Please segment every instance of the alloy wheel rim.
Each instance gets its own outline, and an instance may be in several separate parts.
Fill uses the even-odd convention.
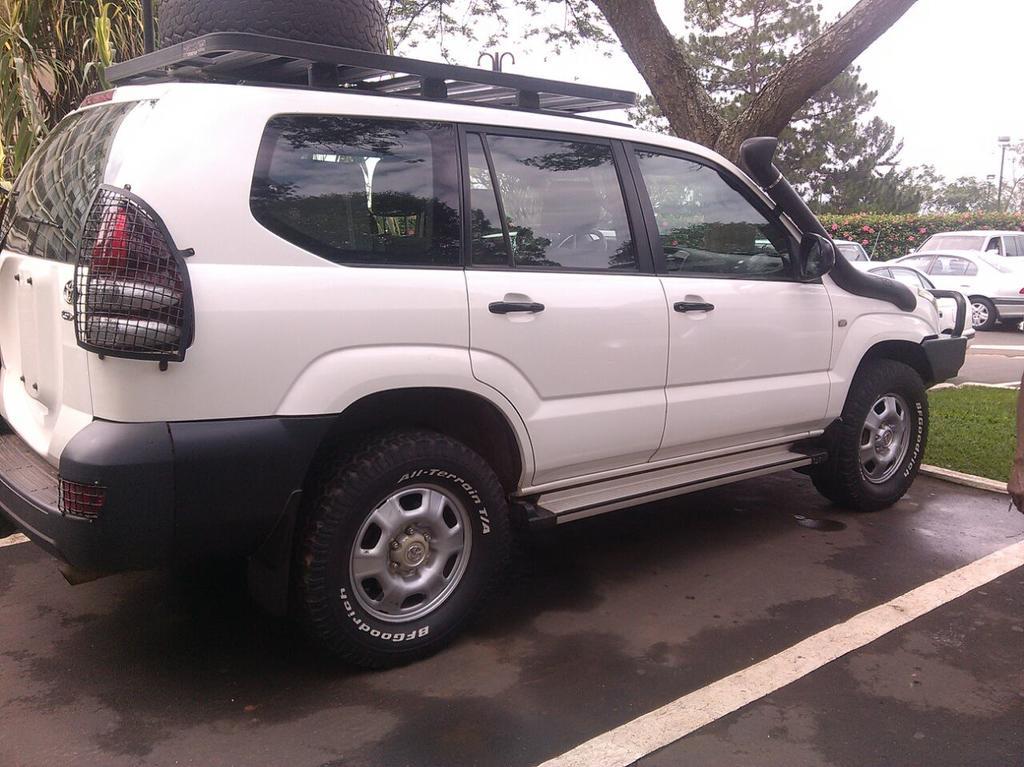
[[[986,306],[980,303],[972,303],[972,323],[974,327],[979,327],[987,322],[989,317],[989,312]]]
[[[416,620],[434,611],[450,597],[465,574],[472,543],[472,529],[469,516],[463,504],[446,491],[433,485],[403,488],[387,497],[370,512],[358,531],[349,559],[349,575],[354,595],[360,606],[376,619],[386,622],[407,622]]]
[[[862,427],[859,452],[862,473],[867,480],[874,484],[880,484],[890,479],[897,471],[905,458],[910,444],[911,424],[910,412],[906,402],[900,395],[890,393],[879,397],[869,410]]]

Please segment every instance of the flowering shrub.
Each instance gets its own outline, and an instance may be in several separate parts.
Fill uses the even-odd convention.
[[[818,217],[833,238],[851,240],[861,243],[874,260],[887,260],[905,255],[916,249],[930,235],[943,232],[967,230],[1024,230],[1024,213],[1005,213],[983,212],[979,213],[934,214],[889,214],[861,213],[845,215],[841,214],[825,214]]]

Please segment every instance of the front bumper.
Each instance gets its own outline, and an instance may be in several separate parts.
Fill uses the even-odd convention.
[[[251,555],[267,539],[295,494],[301,492],[312,458],[332,421],[330,417],[297,417],[198,422],[157,422],[130,424],[94,421],[71,440],[61,454],[59,472],[38,456],[8,427],[0,437],[0,513],[44,549],[78,569],[97,573],[152,568],[195,559]],[[58,508],[59,478],[105,488],[105,501],[96,520],[87,520],[65,515]]]
[[[967,338],[953,336],[927,339],[920,343],[932,373],[932,384],[943,382],[955,377],[963,365],[966,358]]]

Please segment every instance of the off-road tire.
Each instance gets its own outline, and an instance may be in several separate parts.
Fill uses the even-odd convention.
[[[386,53],[386,22],[378,0],[227,0],[161,0],[158,4],[158,27],[161,47],[167,46],[212,32],[243,32]]]
[[[399,665],[430,655],[444,646],[467,624],[506,569],[512,540],[505,494],[494,472],[478,454],[455,440],[431,431],[405,431],[383,434],[337,456],[321,474],[321,481],[306,506],[297,541],[294,586],[301,620],[312,639],[328,651],[359,667],[381,668]],[[380,503],[401,488],[421,486],[425,481],[455,496],[468,512],[472,541],[465,570],[453,592],[431,612],[415,621],[387,622],[374,617],[355,598],[349,570],[349,557],[362,524]]]
[[[856,511],[875,511],[890,507],[902,498],[913,482],[919,470],[926,446],[928,426],[928,403],[925,388],[920,376],[911,366],[892,360],[868,360],[855,375],[840,419],[826,430],[824,442],[828,453],[828,460],[810,471],[813,482],[821,494],[838,505]],[[859,450],[866,417],[874,404],[886,394],[898,394],[908,405],[910,420],[909,446],[895,473],[883,483],[875,484],[868,480],[862,467]]]
[[[1000,321],[998,311],[994,304],[987,298],[979,296],[975,296],[968,298],[971,304],[972,320],[972,325],[975,330],[984,331],[990,331],[995,330],[996,326]],[[987,318],[981,325],[973,325],[973,307],[975,304],[984,306],[988,313]]]

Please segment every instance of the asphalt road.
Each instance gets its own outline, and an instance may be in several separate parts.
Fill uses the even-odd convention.
[[[1024,332],[1017,331],[1001,332],[978,332],[969,347],[966,361],[959,374],[952,382],[957,383],[971,382],[978,383],[1000,384],[1014,381],[1019,382],[1024,371]]]
[[[1005,497],[921,478],[896,509],[860,516],[831,508],[800,474],[786,473],[568,525],[532,542],[520,556],[514,576],[473,627],[446,652],[412,666],[381,673],[353,671],[310,650],[290,628],[249,608],[241,580],[228,570],[187,576],[158,573],[122,575],[70,588],[47,557],[28,543],[0,549],[0,765],[11,767],[166,765],[309,767],[531,766],[947,573],[1024,538],[1024,516],[1008,511]],[[1024,750],[1024,568],[1015,570],[641,760],[640,765],[963,765],[1019,766]],[[800,526],[794,515],[832,519],[840,529],[825,531]]]

